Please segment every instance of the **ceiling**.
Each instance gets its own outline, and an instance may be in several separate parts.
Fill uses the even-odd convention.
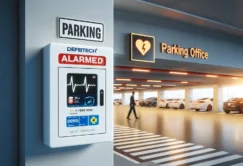
[[[241,7],[243,4],[243,0],[115,0],[115,9],[116,9],[140,13],[153,16],[170,19],[198,26],[201,28],[214,30],[225,34],[239,37],[243,37],[243,11]],[[122,70],[115,67],[114,78],[133,78],[130,82],[124,81],[118,81],[115,79],[114,84],[123,84],[120,86],[124,86],[127,84],[135,84],[139,87],[142,85],[147,84],[151,85],[150,89],[155,85],[161,85],[165,87],[172,86],[186,86],[197,85],[220,84],[240,84],[243,80],[243,79],[239,79],[235,80],[230,77],[224,77],[210,78],[203,75],[174,75],[164,72],[149,72],[151,73],[133,72],[130,70]],[[167,60],[162,60],[156,59],[156,64],[131,62],[128,60],[121,56],[115,56],[115,66],[127,66],[139,68],[158,69],[162,69],[179,71],[190,72],[196,72],[220,75],[229,75],[237,77],[243,77],[243,70],[241,69],[199,64]],[[145,80],[162,80],[161,83],[150,83]],[[180,82],[188,82],[188,84],[183,84]]]
[[[226,72],[222,74],[214,73],[211,72],[209,73],[204,72],[210,69],[210,67],[206,66],[205,67],[206,70],[203,72],[197,72],[190,70],[189,71],[183,70],[175,70],[175,68],[170,70],[161,70],[157,68],[151,68],[129,67],[115,66],[114,80],[114,84],[119,84],[118,87],[126,87],[131,88],[128,84],[136,84],[136,87],[132,87],[133,88],[157,89],[159,88],[153,85],[161,85],[160,88],[164,88],[192,86],[213,85],[217,84],[219,85],[223,85],[242,84],[243,80],[243,75],[233,75],[229,72],[237,69],[231,69],[230,68],[228,72],[226,67],[221,70]],[[170,74],[170,72],[182,72],[187,75]],[[148,80],[161,81],[159,82],[148,82]],[[140,69],[143,71],[131,71],[134,69]],[[132,79],[128,81],[126,80],[118,80],[121,79]],[[148,87],[142,87],[145,85],[151,85]],[[210,76],[216,76],[218,77],[207,77]],[[150,71],[148,72],[142,72],[144,71]]]
[[[176,20],[191,24],[198,25],[201,27],[208,28],[223,32],[234,35],[241,36],[243,37],[243,9],[242,11],[243,1],[241,0],[114,0],[116,9],[120,9],[130,11],[142,13],[153,16],[167,18]]]

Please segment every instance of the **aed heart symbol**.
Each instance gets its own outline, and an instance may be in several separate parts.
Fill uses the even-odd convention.
[[[137,40],[136,41],[136,46],[139,51],[143,56],[149,51],[151,47],[151,43],[150,42],[146,40],[147,41],[141,41],[143,40],[139,39]]]

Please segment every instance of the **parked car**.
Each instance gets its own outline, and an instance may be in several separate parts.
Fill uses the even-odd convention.
[[[189,108],[191,109],[195,109],[197,111],[201,111],[199,110],[206,111],[212,111],[213,109],[213,98],[201,98],[196,100],[190,101],[190,103]]]
[[[169,108],[169,103],[173,101],[173,99],[164,99],[165,100],[161,100],[159,103],[159,107],[162,108]]]
[[[176,99],[172,100],[169,104],[169,107],[172,108],[181,109],[185,109],[185,100],[183,99]]]
[[[122,99],[114,99],[113,102],[114,105],[122,105]]]
[[[144,105],[145,100],[140,100],[139,102],[139,106],[143,107]]]
[[[151,107],[156,107],[157,105],[157,98],[155,97],[153,97],[145,101],[144,106]]]
[[[239,113],[243,113],[243,98],[232,98],[223,103],[223,110],[226,111],[224,112],[228,114],[229,113],[232,111],[238,111]]]
[[[152,97],[148,98],[144,100],[140,100],[139,102],[139,106],[143,107],[144,105],[145,107],[145,103],[146,101],[152,99],[150,98]]]
[[[139,105],[139,100],[135,100],[136,105]]]

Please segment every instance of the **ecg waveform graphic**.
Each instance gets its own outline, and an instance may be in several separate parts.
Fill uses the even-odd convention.
[[[90,87],[94,87],[97,85],[93,84],[89,84],[87,83],[87,79],[88,78],[84,77],[84,82],[81,84],[75,84],[73,78],[73,76],[70,77],[70,81],[67,85],[67,86],[71,86],[72,87],[72,91],[74,94],[76,87],[85,87],[85,92],[87,93]]]

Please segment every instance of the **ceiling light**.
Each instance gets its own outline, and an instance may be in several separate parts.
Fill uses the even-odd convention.
[[[114,86],[122,86],[122,84],[114,84]]]
[[[184,72],[174,72],[172,71],[168,73],[173,74],[184,75],[188,75],[188,73]]]
[[[144,88],[136,88],[139,89],[146,89]]]
[[[131,79],[126,79],[118,78],[115,80],[120,81],[131,81]]]
[[[232,79],[240,79],[237,77],[232,77]]]
[[[135,84],[126,84],[126,86],[138,86]]]
[[[132,71],[141,72],[150,72],[150,70],[142,69],[132,69]]]
[[[189,82],[182,82],[180,83],[186,84]]]
[[[120,87],[120,89],[125,89],[125,87]]]
[[[120,89],[113,89],[116,90],[122,90]]]
[[[161,82],[163,81],[157,80],[147,80],[147,82]]]
[[[153,85],[153,87],[161,87],[161,85]]]
[[[125,88],[128,89],[134,89],[132,88]]]
[[[175,86],[177,85],[171,84],[162,84],[162,86]]]
[[[143,87],[150,87],[150,85],[140,85]]]
[[[219,76],[215,75],[206,75],[207,77],[211,77],[215,78]]]

